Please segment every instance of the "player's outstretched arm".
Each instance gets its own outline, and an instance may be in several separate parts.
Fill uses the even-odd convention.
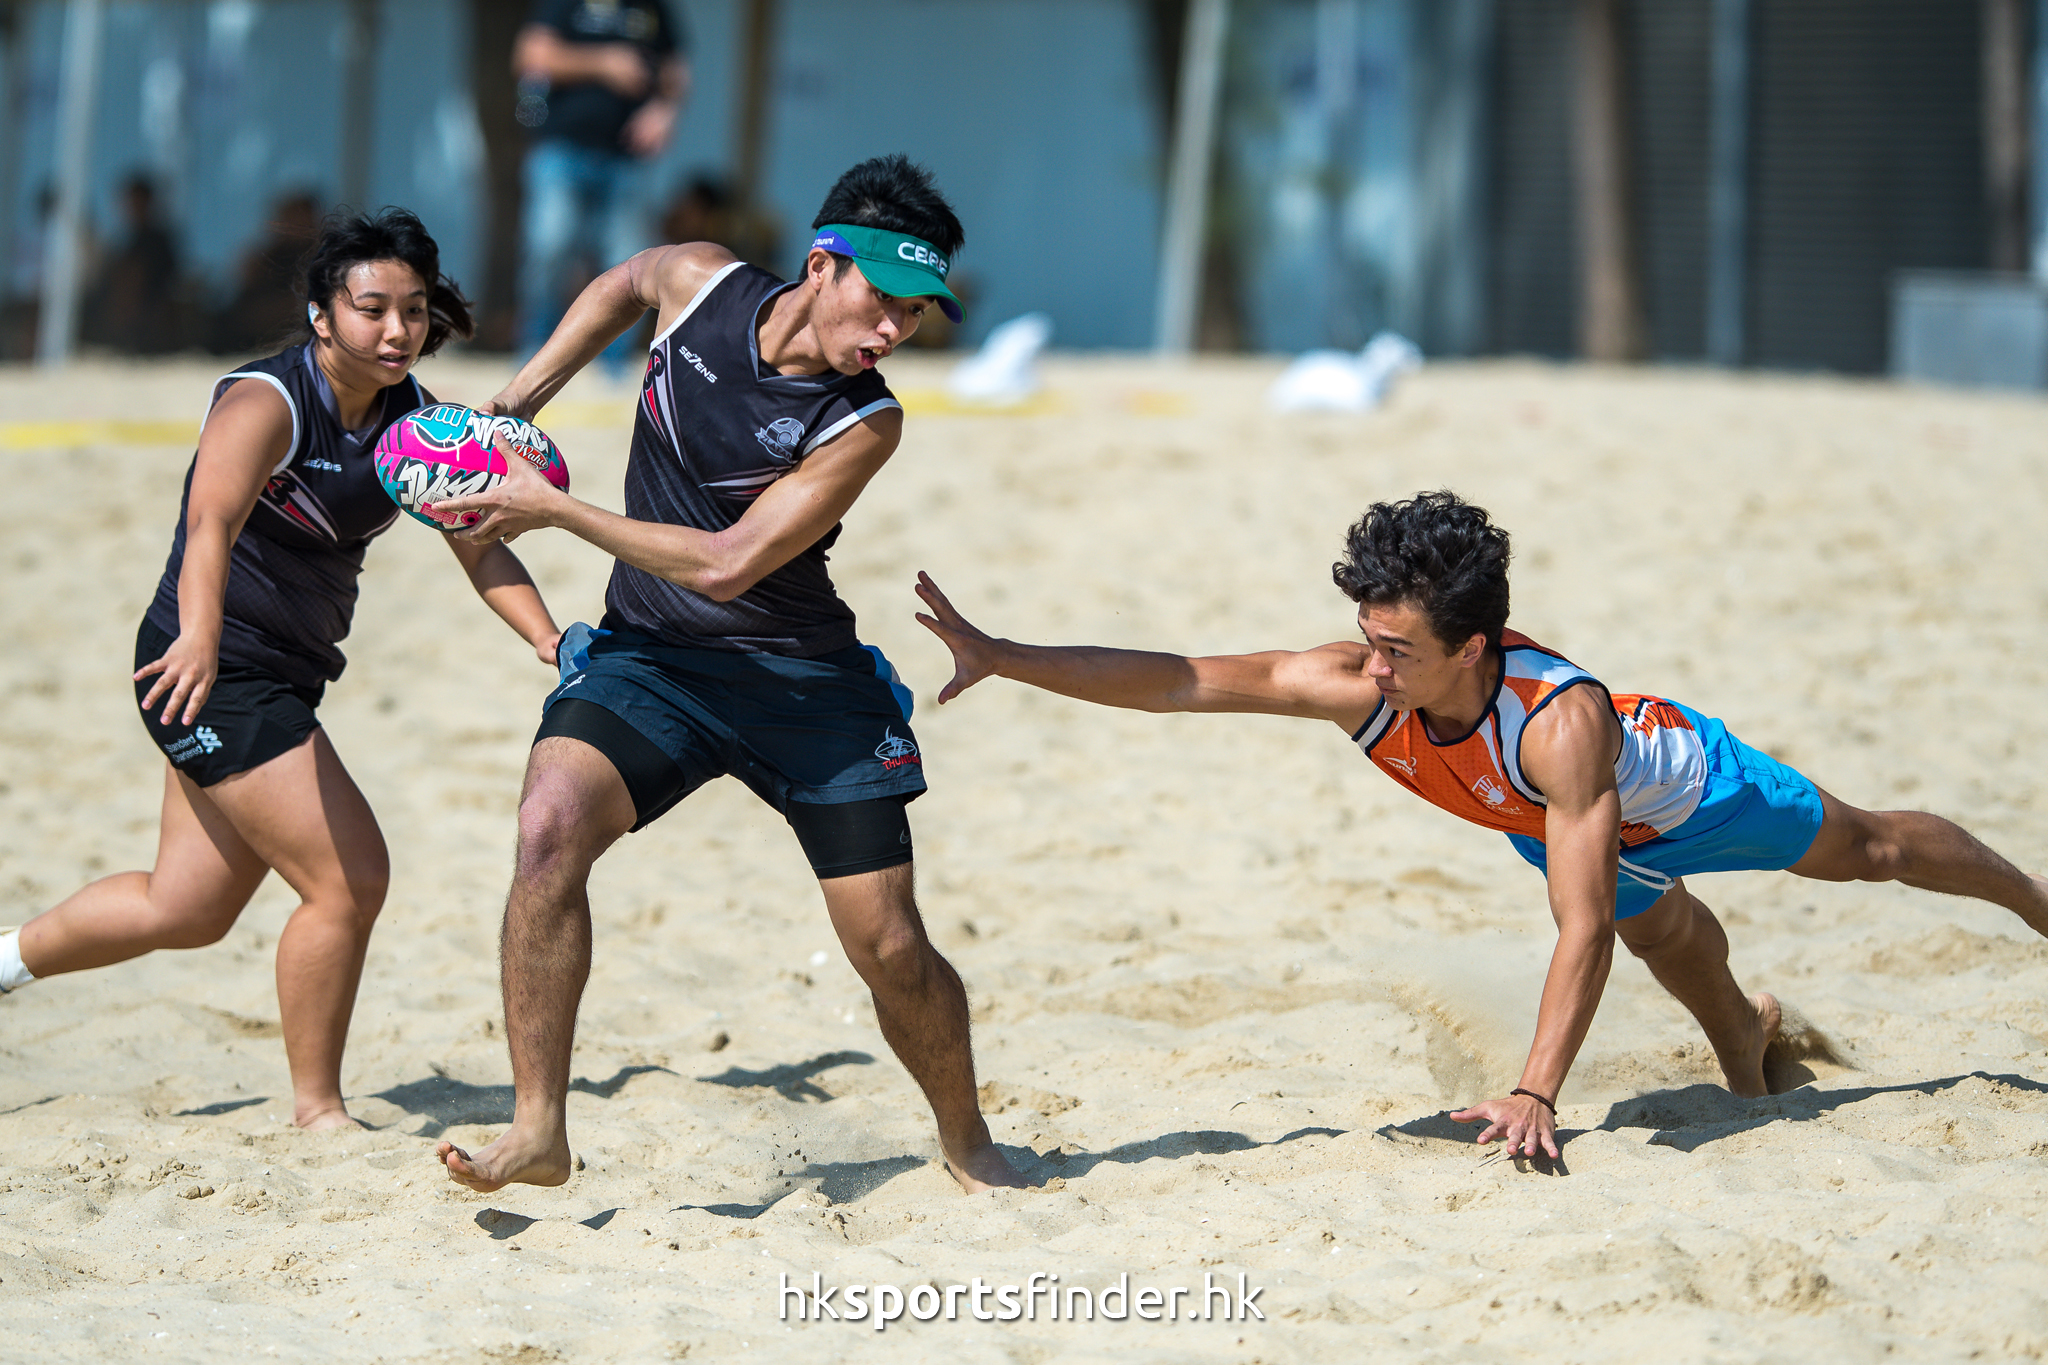
[[[479,597],[534,649],[542,663],[556,664],[556,650],[561,634],[530,575],[514,552],[502,542],[479,546],[449,535],[443,537],[464,569]]]
[[[927,574],[920,573],[916,592],[931,610],[916,617],[948,646],[955,660],[955,675],[938,696],[942,705],[986,677],[999,676],[1097,704],[1158,712],[1230,712],[1286,715],[1329,720],[1353,732],[1366,722],[1380,703],[1380,692],[1365,671],[1370,652],[1362,643],[1340,642],[1301,652],[1280,651],[1200,658],[1112,648],[1031,646],[989,636],[964,618]]]

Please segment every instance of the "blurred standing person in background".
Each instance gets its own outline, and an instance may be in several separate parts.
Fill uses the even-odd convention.
[[[133,172],[123,182],[122,203],[127,230],[104,260],[82,309],[81,339],[133,354],[160,354],[177,349],[182,341],[182,312],[179,285],[179,253],[175,238],[161,220],[155,183],[147,173]]]
[[[17,231],[5,269],[5,299],[0,301],[0,360],[20,360],[34,357],[39,319],[41,278],[56,200],[55,184],[46,181],[37,193],[35,213],[24,231]],[[93,260],[95,248],[89,239],[81,246],[83,260]],[[89,222],[81,236],[90,238]]]
[[[515,42],[512,67],[519,80],[518,121],[536,134],[525,164],[520,350],[529,356],[548,338],[566,311],[566,267],[581,248],[595,258],[599,268],[628,259],[651,245],[640,182],[642,165],[666,148],[690,81],[683,33],[666,0],[539,0]],[[608,367],[621,369],[634,354],[631,339],[622,335],[604,354]]]
[[[299,325],[303,307],[295,284],[301,260],[311,249],[319,230],[321,207],[316,194],[301,189],[284,195],[273,204],[264,236],[245,250],[238,267],[236,294],[212,318],[210,349],[222,355],[264,349],[278,343]]]

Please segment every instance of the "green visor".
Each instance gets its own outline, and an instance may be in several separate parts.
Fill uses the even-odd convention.
[[[885,294],[897,298],[934,296],[947,317],[956,324],[963,320],[959,300],[946,288],[945,279],[950,270],[950,262],[936,247],[916,237],[879,228],[831,224],[818,228],[811,248],[855,259],[865,279]]]

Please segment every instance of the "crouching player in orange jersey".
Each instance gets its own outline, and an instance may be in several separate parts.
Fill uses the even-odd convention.
[[[1744,995],[1731,974],[1723,926],[1684,886],[1685,874],[1765,868],[1828,881],[1890,881],[2001,904],[2048,937],[2048,882],[2022,873],[1963,829],[1930,813],[1857,810],[1729,733],[1719,721],[1665,698],[1617,693],[1554,652],[1509,629],[1509,536],[1480,509],[1444,491],[1372,506],[1352,529],[1333,578],[1355,603],[1364,641],[1210,659],[1104,648],[1026,646],[988,636],[964,620],[927,576],[917,590],[932,612],[917,618],[949,645],[957,669],[941,704],[988,676],[1002,676],[1090,702],[1152,711],[1251,712],[1327,720],[1340,726],[1381,770],[1426,801],[1506,836],[1545,875],[1559,938],[1543,988],[1534,1040],[1517,1089],[1451,1116],[1484,1126],[1477,1141],[1504,1140],[1510,1153],[1557,1156],[1554,1102],[1595,1015],[1618,937],[1702,1025],[1735,1095],[1766,1094],[1762,1059],[1780,1024],[1780,1005],[1770,994]]]

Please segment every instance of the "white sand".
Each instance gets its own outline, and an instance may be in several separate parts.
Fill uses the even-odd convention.
[[[1686,699],[1857,804],[1925,807],[1959,819],[2028,867],[2047,864],[2048,406],[1859,383],[1494,364],[1430,369],[1369,418],[1270,418],[1257,401],[1274,364],[1066,360],[1039,412],[1001,418],[914,411],[903,449],[855,510],[833,567],[863,626],[915,686],[932,793],[913,808],[927,922],[970,986],[992,1129],[1047,1187],[966,1201],[937,1165],[930,1120],[833,942],[793,836],[737,783],[719,783],[607,857],[595,878],[596,964],[580,1027],[571,1136],[587,1167],[564,1189],[472,1196],[440,1178],[431,1140],[486,1141],[510,1113],[494,950],[520,770],[548,672],[481,607],[425,528],[401,524],[373,549],[348,668],[322,715],[388,831],[396,872],[361,994],[344,1081],[371,1133],[309,1136],[292,1129],[269,960],[291,897],[273,879],[223,944],[35,985],[0,1006],[0,1359],[520,1362],[731,1358],[1158,1361],[2004,1359],[2048,1355],[2048,947],[2002,910],[1910,892],[1750,874],[1705,879],[1747,986],[1776,990],[1839,1044],[1770,1101],[1731,1100],[1690,1020],[1624,959],[1562,1100],[1568,1175],[1491,1161],[1441,1114],[1514,1084],[1552,936],[1539,880],[1502,841],[1409,799],[1320,723],[1111,713],[995,682],[937,710],[946,655],[913,621],[912,574],[928,568],[977,623],[1016,637],[1225,652],[1347,637],[1351,609],[1326,578],[1344,526],[1371,499],[1452,485],[1516,533],[1518,625],[1618,686]],[[0,458],[14,510],[0,544],[0,922],[19,922],[91,877],[151,860],[160,776],[126,681],[134,628],[162,563],[207,368],[0,374]],[[1037,1270],[1072,1286],[1260,1284],[1264,1322],[1017,1322],[782,1323],[776,1283],[1020,1283]],[[630,394],[588,382],[548,416],[585,494],[616,507]],[[519,543],[562,620],[596,617],[608,561],[564,536]],[[441,360],[422,376],[447,397],[487,397],[503,372]],[[904,391],[935,390],[941,369],[891,365]]]

